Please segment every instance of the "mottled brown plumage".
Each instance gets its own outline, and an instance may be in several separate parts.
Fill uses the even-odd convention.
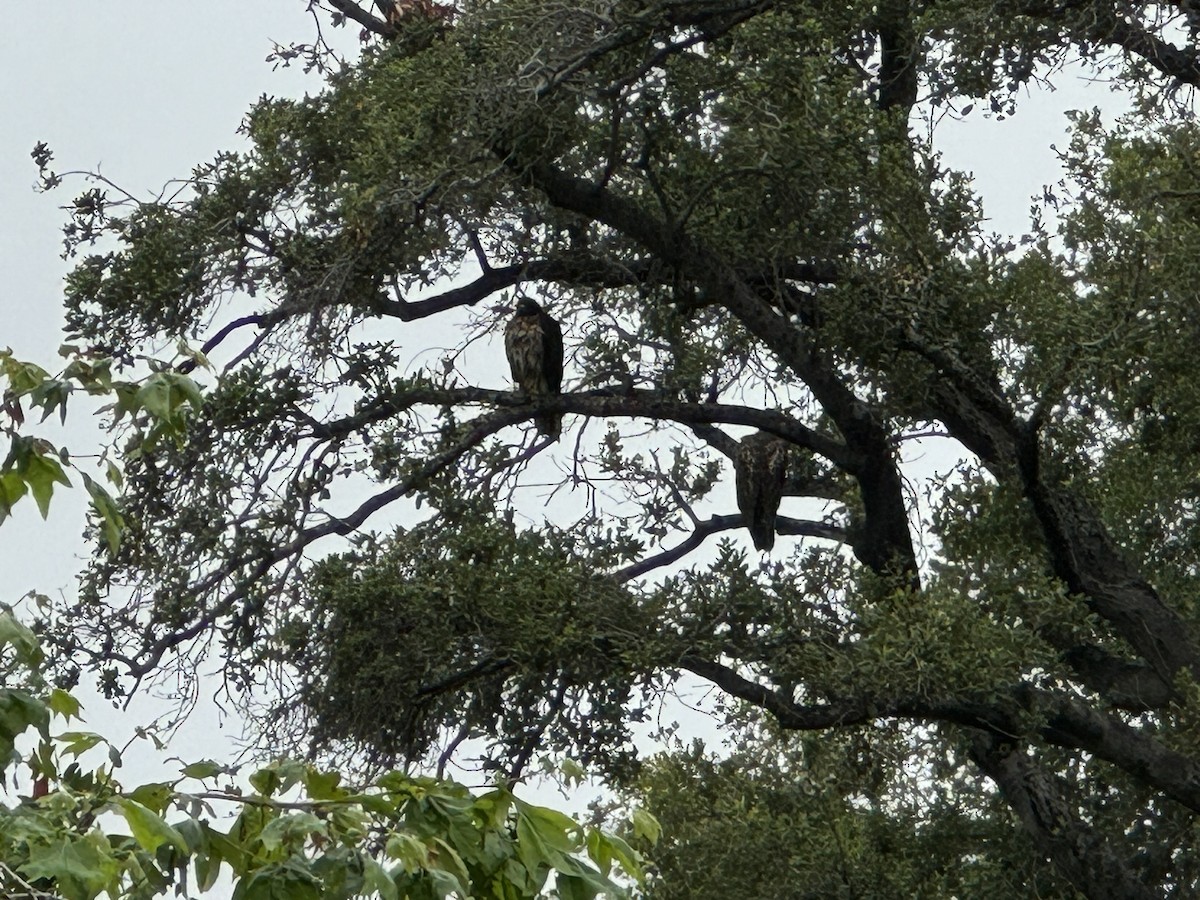
[[[775,523],[786,475],[788,446],[786,442],[768,433],[760,431],[741,440],[735,463],[735,482],[738,506],[756,549],[770,552],[775,542]]]
[[[562,333],[558,322],[551,317],[532,299],[522,298],[517,305],[515,313],[505,328],[505,348],[513,379],[519,389],[532,398],[560,394],[563,368],[563,352]],[[561,430],[561,415],[537,416],[535,423],[539,434],[557,439]]]

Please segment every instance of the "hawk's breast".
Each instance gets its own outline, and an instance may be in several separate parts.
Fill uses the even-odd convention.
[[[549,393],[544,370],[543,347],[543,335],[536,316],[518,316],[511,320],[506,328],[505,337],[506,352],[513,378],[519,388],[531,395]]]

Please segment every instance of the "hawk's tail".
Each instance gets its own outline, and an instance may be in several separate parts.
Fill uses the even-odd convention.
[[[557,441],[561,435],[562,415],[560,414],[540,416],[535,419],[535,424],[539,435],[550,437],[552,440]]]

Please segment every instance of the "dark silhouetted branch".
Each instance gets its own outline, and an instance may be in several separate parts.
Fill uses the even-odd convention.
[[[617,572],[613,577],[620,582],[625,582],[642,576],[654,570],[678,561],[696,549],[710,536],[723,531],[744,527],[744,517],[740,514],[714,516],[697,524],[689,536],[679,544],[674,547],[633,564]],[[782,535],[814,537],[844,543],[847,539],[845,532],[841,529],[825,523],[777,516],[775,532]]]

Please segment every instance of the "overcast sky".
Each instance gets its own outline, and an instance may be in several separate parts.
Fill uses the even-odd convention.
[[[236,130],[249,105],[262,94],[296,96],[321,89],[319,79],[293,68],[274,71],[264,60],[275,41],[310,40],[315,30],[304,0],[211,0],[186,6],[154,0],[107,0],[103,3],[6,3],[0,48],[3,83],[0,105],[0,345],[55,371],[61,334],[60,287],[67,264],[60,257],[61,206],[88,185],[76,178],[51,194],[36,194],[31,149],[42,140],[54,151],[56,171],[97,169],[131,191],[153,195],[170,178],[186,177],[193,165],[241,143]],[[974,173],[995,231],[1018,231],[1025,226],[1030,197],[1060,177],[1049,143],[1063,142],[1065,109],[1103,105],[1110,101],[1105,87],[1063,76],[1056,94],[1028,99],[1013,121],[985,120],[980,113],[941,129],[939,142],[951,162]],[[81,489],[56,498],[50,520],[44,524],[29,501],[0,531],[0,600],[11,603],[30,589],[70,595],[83,546],[79,538],[84,500]],[[210,708],[173,749],[189,759],[221,755],[228,742]],[[100,702],[91,702],[88,727],[113,736],[127,735],[145,711],[124,721]],[[74,453],[89,453],[87,421],[73,423],[68,441]],[[341,33],[346,46],[354,46],[356,30]]]
[[[45,141],[55,153],[55,170],[97,170],[135,194],[153,196],[169,178],[186,177],[193,165],[241,143],[236,131],[244,113],[262,93],[294,97],[320,90],[320,80],[295,68],[275,70],[265,61],[274,43],[311,39],[315,30],[303,2],[212,0],[185,8],[156,0],[110,0],[104,3],[6,4],[0,38],[0,213],[0,345],[55,372],[62,366],[55,352],[62,341],[61,282],[68,265],[60,256],[61,207],[89,185],[77,177],[50,194],[35,193],[36,169],[29,155],[37,141]],[[56,493],[48,522],[42,522],[31,502],[21,502],[13,519],[0,527],[0,602],[12,603],[31,589],[69,596],[84,548],[80,538],[85,500],[83,489]],[[172,745],[173,752],[189,759],[227,757],[241,726],[206,705]],[[165,705],[148,699],[123,716],[97,698],[85,698],[87,726],[121,743]],[[68,422],[67,436],[50,433],[77,454],[92,452],[92,422],[86,406],[79,406]],[[173,773],[150,764],[158,755],[148,747],[131,751],[124,780],[132,784]],[[357,29],[342,38],[355,46]]]

